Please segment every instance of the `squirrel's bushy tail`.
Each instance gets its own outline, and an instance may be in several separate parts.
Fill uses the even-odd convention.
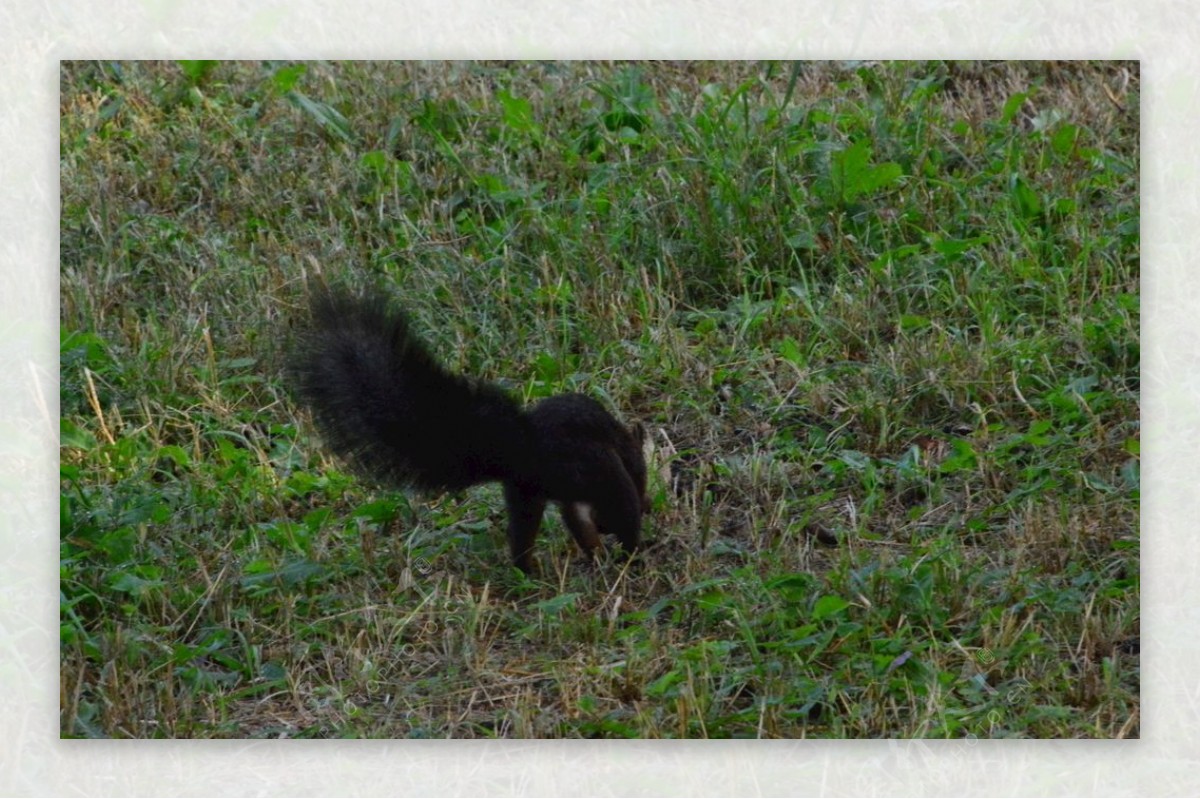
[[[530,469],[531,434],[528,420],[514,400],[497,387],[448,373],[434,359],[420,339],[412,333],[406,314],[391,304],[383,292],[358,295],[343,289],[319,289],[313,293],[311,326],[299,336],[289,358],[288,371],[297,397],[308,407],[329,447],[366,475],[393,483],[429,489],[457,489],[492,480],[520,480]]]

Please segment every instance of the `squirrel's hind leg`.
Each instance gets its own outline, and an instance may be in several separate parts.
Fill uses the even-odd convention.
[[[532,557],[534,545],[547,500],[539,494],[523,490],[515,484],[505,483],[504,492],[509,517],[507,534],[512,558],[515,565],[528,575],[532,572]]]

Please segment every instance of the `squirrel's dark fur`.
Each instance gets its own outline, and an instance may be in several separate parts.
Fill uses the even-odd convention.
[[[600,545],[599,533],[614,534],[629,553],[639,546],[641,515],[646,509],[646,474],[640,425],[626,428],[595,400],[575,393],[546,398],[526,411],[499,387],[444,371],[410,327],[407,317],[382,293],[352,294],[344,290],[319,289],[312,296],[312,326],[300,334],[287,367],[296,395],[310,410],[329,447],[363,473],[388,483],[432,490],[454,490],[485,482],[502,482],[509,516],[508,538],[513,561],[521,570],[530,571],[533,545],[547,500],[561,503],[564,522],[581,548],[591,554]]]

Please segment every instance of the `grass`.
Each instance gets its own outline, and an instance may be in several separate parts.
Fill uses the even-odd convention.
[[[1136,63],[703,63],[631,64],[66,62],[61,73],[61,735],[71,737],[1133,737],[1139,735],[1139,71]],[[524,579],[507,562],[498,487],[436,497],[391,492],[350,477],[328,454],[281,384],[279,362],[313,274],[390,284],[449,366],[499,382],[526,399],[583,390],[649,429],[652,508],[640,563],[583,568],[556,516],[542,528],[539,577]]]

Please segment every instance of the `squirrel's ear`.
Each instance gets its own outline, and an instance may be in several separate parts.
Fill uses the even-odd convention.
[[[636,422],[629,426],[629,430],[634,439],[640,444],[644,444],[646,437],[646,433],[644,428],[640,421]]]

